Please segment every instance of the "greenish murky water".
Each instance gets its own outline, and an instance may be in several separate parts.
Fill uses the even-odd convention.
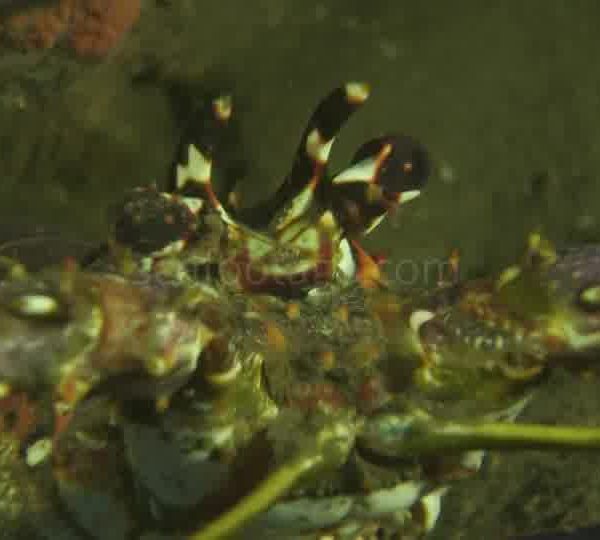
[[[371,99],[343,131],[333,152],[333,163],[342,167],[362,141],[392,130],[416,136],[429,148],[435,169],[425,194],[373,234],[368,246],[396,261],[415,261],[414,282],[421,284],[430,278],[421,271],[429,260],[442,260],[455,246],[461,251],[461,276],[471,277],[500,268],[518,256],[529,230],[540,229],[559,246],[600,240],[600,64],[596,55],[600,4],[592,1],[537,0],[487,3],[472,0],[411,2],[341,0],[145,1],[140,22],[113,54],[99,62],[81,61],[60,47],[45,52],[0,50],[0,254],[6,254],[15,240],[38,238],[41,246],[53,245],[59,250],[104,239],[110,208],[129,187],[168,181],[179,145],[191,129],[189,113],[205,93],[219,88],[234,95],[235,132],[227,151],[239,174],[242,203],[254,202],[277,187],[289,169],[299,135],[314,104],[332,88],[347,80],[367,80],[373,89]],[[600,520],[596,457],[530,454],[491,458],[479,478],[455,489],[433,538],[498,539],[536,529],[570,527]],[[535,401],[527,418],[591,423],[600,416],[596,381],[580,381],[561,375]]]

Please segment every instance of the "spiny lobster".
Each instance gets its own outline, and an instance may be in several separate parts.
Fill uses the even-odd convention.
[[[52,498],[51,505],[72,537],[141,538],[152,533],[198,540],[221,538],[420,538],[435,526],[443,495],[452,481],[477,471],[486,449],[523,448],[600,449],[600,428],[513,424],[532,392],[554,365],[585,368],[600,345],[600,249],[592,246],[559,253],[538,234],[532,234],[523,260],[494,278],[463,282],[457,279],[457,259],[452,257],[438,287],[432,290],[396,289],[378,262],[359,243],[391,210],[420,194],[431,169],[427,151],[410,136],[391,134],[374,139],[360,147],[348,168],[331,176],[326,166],[336,132],[369,95],[366,84],[349,83],[333,91],[317,107],[302,136],[290,174],[272,198],[250,210],[238,209],[233,196],[218,198],[212,184],[212,146],[188,148],[187,162],[179,165],[169,192],[146,186],[132,191],[117,209],[107,244],[82,260],[67,259],[61,265],[30,274],[18,261],[2,258],[0,292],[0,433],[25,481]],[[229,97],[215,98],[206,126],[217,132],[225,127],[233,111]],[[36,508],[25,505],[17,520],[35,521]],[[108,515],[99,528],[95,514]]]

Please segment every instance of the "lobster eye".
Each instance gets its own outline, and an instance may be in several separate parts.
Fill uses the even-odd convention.
[[[381,160],[377,173],[376,182],[390,195],[400,197],[403,192],[418,192],[424,185],[430,175],[431,167],[429,156],[423,145],[413,138],[405,135],[386,135],[367,142],[359,148],[353,158],[352,163],[358,163],[370,157],[377,156]]]
[[[168,196],[153,189],[139,188],[129,194],[116,210],[116,216],[114,228],[114,236],[117,243],[130,248],[135,252],[143,255],[147,255],[158,252],[173,243],[185,239],[193,233],[196,225],[195,217],[191,209],[176,198]]]
[[[589,287],[584,288],[579,292],[578,299],[578,305],[588,312],[593,312],[600,311],[600,285],[594,285]]]

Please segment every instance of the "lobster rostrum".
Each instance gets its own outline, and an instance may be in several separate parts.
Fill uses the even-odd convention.
[[[535,388],[554,365],[586,369],[600,345],[600,249],[592,246],[559,253],[539,234],[532,234],[522,261],[493,278],[463,282],[449,274],[435,290],[395,290],[376,261],[359,243],[394,208],[419,194],[430,170],[428,155],[418,142],[405,135],[384,135],[361,146],[347,169],[331,176],[326,169],[328,155],[337,131],[369,94],[366,85],[350,82],[322,100],[305,128],[291,171],[273,197],[252,210],[238,208],[232,195],[218,198],[212,184],[212,147],[190,147],[168,193],[149,186],[132,191],[118,208],[106,247],[83,261],[67,260],[59,267],[30,274],[18,261],[1,259],[0,308],[0,440],[11,445],[28,481],[52,486],[53,506],[76,537],[139,538],[150,532],[198,540],[217,538],[420,538],[433,528],[448,484],[479,469],[485,449],[523,448],[600,449],[600,428],[513,424]],[[232,111],[230,98],[215,98],[207,127],[224,130]],[[110,526],[99,529],[86,506],[91,500],[110,515]],[[23,521],[36,510],[24,508]]]

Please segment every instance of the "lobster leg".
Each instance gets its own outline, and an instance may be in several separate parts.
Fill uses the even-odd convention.
[[[228,537],[240,529],[252,519],[269,508],[291,488],[308,475],[324,470],[331,470],[337,468],[346,461],[354,440],[355,427],[352,421],[339,418],[337,421],[325,420],[314,438],[315,443],[304,447],[297,448],[296,453],[272,472],[249,494],[244,497],[228,511],[217,518],[202,529],[190,535],[187,540],[214,540]]]
[[[534,424],[509,424],[502,422],[464,423],[434,420],[422,413],[410,415],[410,419],[397,415],[385,415],[369,420],[364,432],[358,438],[359,446],[386,458],[401,458],[429,455],[442,455],[446,453],[465,452],[473,450],[512,449],[528,449],[581,450],[600,449],[600,428],[538,425]]]

